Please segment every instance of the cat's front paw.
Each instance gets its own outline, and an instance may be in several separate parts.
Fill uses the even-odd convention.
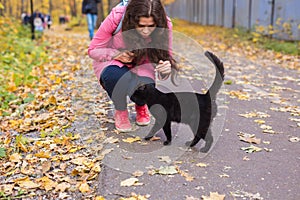
[[[186,146],[191,147],[192,141],[189,141],[185,143]]]
[[[167,146],[165,145],[170,145],[171,143],[171,141],[167,141],[169,140],[166,141],[162,144],[164,145]]]

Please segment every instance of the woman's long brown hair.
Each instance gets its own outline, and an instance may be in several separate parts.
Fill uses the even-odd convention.
[[[176,62],[170,54],[169,49],[169,35],[171,30],[168,29],[168,20],[166,15],[165,10],[160,0],[130,0],[127,6],[126,11],[124,18],[122,22],[122,26],[123,38],[127,48],[129,50],[135,54],[135,57],[132,64],[137,65],[143,62],[143,61],[147,56],[151,62],[157,64],[161,60],[165,61],[168,60],[171,62],[172,72],[172,81],[174,84],[174,76],[178,70]],[[150,36],[152,41],[148,42],[135,30],[139,22],[140,17],[152,17],[156,25],[155,29]]]

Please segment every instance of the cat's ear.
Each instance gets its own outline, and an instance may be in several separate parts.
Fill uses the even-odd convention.
[[[142,85],[138,87],[139,92],[140,91],[144,91],[146,89],[146,85]]]
[[[145,89],[150,90],[156,87],[152,84],[146,84],[145,87]]]

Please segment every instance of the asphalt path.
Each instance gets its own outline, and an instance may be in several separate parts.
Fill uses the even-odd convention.
[[[133,103],[128,100],[129,105],[130,117],[134,130],[128,133],[119,133],[114,129],[113,120],[113,105],[103,89],[99,87],[91,67],[91,60],[87,57],[81,61],[81,70],[77,72],[76,80],[80,81],[80,87],[84,87],[88,101],[84,104],[91,114],[84,120],[74,124],[76,131],[86,135],[100,133],[106,137],[100,145],[105,153],[96,187],[97,195],[109,200],[124,198],[159,200],[185,200],[200,199],[213,193],[218,193],[217,199],[224,199],[291,200],[300,200],[300,141],[300,97],[300,71],[284,68],[272,61],[272,58],[267,58],[268,62],[251,61],[247,58],[220,51],[214,53],[224,62],[225,72],[225,82],[217,96],[218,112],[211,125],[211,132],[214,138],[213,144],[208,152],[204,153],[199,150],[205,145],[204,141],[200,141],[195,148],[189,149],[184,145],[186,141],[192,138],[192,133],[186,124],[172,124],[173,141],[170,146],[163,146],[164,136],[162,131],[157,132],[158,139],[154,141],[145,141],[141,139],[147,134],[154,123],[153,118],[150,126],[142,127],[134,125],[135,113]],[[179,78],[180,87],[174,87],[169,81],[157,82],[158,88],[165,92],[178,90],[203,92],[209,87],[213,80],[215,72],[213,65],[208,63],[203,54],[204,50],[193,41],[177,35],[178,41],[174,43],[177,58],[180,62],[182,69]],[[101,113],[100,118],[94,114]],[[246,142],[241,140],[242,135]]]

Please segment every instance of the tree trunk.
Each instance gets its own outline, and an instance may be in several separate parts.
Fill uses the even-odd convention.
[[[24,13],[25,11],[25,2],[24,1],[26,0],[22,0],[21,3],[21,13]]]
[[[76,5],[74,0],[69,0],[69,4],[70,10],[71,13],[70,13],[72,17],[76,17],[76,9],[75,5]]]
[[[35,29],[34,24],[34,20],[32,16],[33,16],[34,9],[33,0],[30,0],[30,5],[31,15],[30,19],[31,27],[31,32],[32,34],[31,39],[34,40],[35,39],[35,35],[34,30]]]
[[[4,16],[4,9],[0,9],[0,16]],[[4,7],[3,3],[3,0],[0,0],[0,5],[1,3]]]
[[[53,8],[52,0],[49,0],[49,15],[52,16],[52,12]]]
[[[9,1],[8,10],[8,16],[12,16],[13,15],[12,2]]]
[[[26,0],[25,9],[26,12],[29,16],[30,10],[30,4],[28,0]]]
[[[109,8],[108,13],[110,13],[111,9],[121,2],[120,0],[108,0],[109,5],[108,8],[108,10]]]
[[[97,6],[98,14],[96,15],[98,15],[97,19],[96,28],[98,29],[101,24],[101,23],[104,19],[104,15],[103,4],[102,2],[100,3],[98,3]]]
[[[74,17],[77,17],[77,5],[76,0],[72,0],[74,1]]]
[[[65,0],[63,0],[61,4],[63,13],[64,13],[64,16],[67,16],[67,13],[65,5],[66,5]]]

